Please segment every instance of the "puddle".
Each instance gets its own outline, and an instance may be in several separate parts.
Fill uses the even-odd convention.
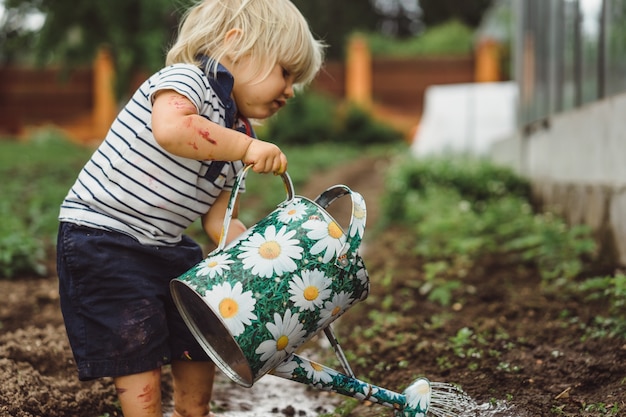
[[[212,398],[212,411],[219,417],[293,417],[316,417],[333,412],[347,397],[343,395],[315,389],[310,386],[268,374],[259,379],[251,388],[245,388],[232,381],[224,374],[217,369]],[[465,393],[451,384],[436,382],[432,382],[433,394],[433,402],[427,416],[432,417],[519,417],[512,405],[502,401],[479,404]],[[299,353],[308,358],[319,360],[319,353],[332,349],[328,340],[323,337],[314,337]],[[394,415],[391,408],[376,404],[372,406],[380,409],[380,415]],[[171,417],[171,411],[165,415]]]
[[[475,409],[468,413],[463,413],[457,416],[459,417],[515,417],[519,416],[514,412],[514,407],[504,402],[498,402],[494,404],[486,403],[481,405],[477,405]]]
[[[338,394],[317,390],[301,384],[271,375],[266,375],[259,380],[250,388],[245,388],[233,382],[223,374],[218,372],[216,376],[213,394],[213,411],[219,417],[264,417],[279,416],[317,417],[321,415],[331,413],[348,397]],[[438,409],[441,404],[433,403],[428,413],[428,417],[519,417],[513,406],[503,401],[480,404],[465,396],[463,410],[459,410],[455,413],[448,413]],[[380,415],[393,415],[392,409],[379,405],[372,405],[380,409]],[[171,410],[165,415],[171,417]],[[434,383],[434,390],[438,384]]]
[[[344,398],[338,395],[313,389],[301,384],[271,375],[266,375],[259,380],[250,388],[244,388],[232,382],[220,374],[216,379],[213,396],[214,400],[214,411],[218,417],[265,417],[273,415],[312,417],[332,412]]]
[[[250,388],[244,388],[234,383],[223,375],[217,375],[214,390],[214,411],[218,417],[254,417],[285,416],[316,417],[323,414],[332,413],[339,404],[347,398],[342,395],[316,390],[301,384],[270,375],[266,375],[258,381]],[[434,417],[517,417],[513,406],[503,401],[491,403],[479,404],[468,397],[463,411],[453,414],[437,411],[437,405],[434,404],[427,416]],[[380,415],[393,415],[392,409],[379,405],[372,405],[380,410]]]

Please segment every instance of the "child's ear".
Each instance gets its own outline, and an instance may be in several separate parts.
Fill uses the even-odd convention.
[[[243,30],[239,28],[234,28],[229,30],[226,34],[224,38],[224,43],[227,47],[229,49],[233,49],[233,47],[233,46],[237,44],[243,35]]]

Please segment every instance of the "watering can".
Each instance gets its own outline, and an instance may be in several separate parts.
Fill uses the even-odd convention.
[[[363,196],[344,185],[331,186],[314,200],[295,195],[292,182],[287,172],[281,175],[288,197],[272,212],[226,246],[225,242],[239,188],[249,167],[245,167],[239,174],[235,182],[225,216],[222,233],[217,247],[204,260],[170,283],[173,299],[184,320],[198,342],[223,373],[239,385],[250,387],[260,378],[269,373],[323,390],[334,392],[393,408],[395,416],[414,417],[427,415],[431,400],[431,383],[425,378],[418,378],[401,394],[358,380],[353,373],[330,326],[343,313],[369,294],[369,277],[358,251],[365,228],[366,208]],[[295,353],[300,346],[323,331],[331,343],[345,372],[340,372],[304,358]],[[349,226],[345,232],[325,209],[342,196],[351,196],[352,208]]]

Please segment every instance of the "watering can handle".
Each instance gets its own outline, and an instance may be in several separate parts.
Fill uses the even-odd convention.
[[[351,217],[346,236],[346,241],[339,252],[336,263],[339,267],[344,268],[350,265],[357,258],[348,259],[348,253],[355,254],[360,245],[365,225],[366,217],[366,208],[364,200],[362,196],[345,185],[339,184],[329,188],[322,193],[313,201],[325,210],[332,202],[343,196],[350,194],[352,201],[352,210]]]
[[[218,245],[216,250],[222,250],[225,246],[231,219],[232,219],[232,213],[234,209],[240,187],[248,171],[253,165],[246,165],[239,173],[233,185],[228,205],[225,213],[223,225]],[[281,176],[287,193],[287,197],[283,205],[294,199],[295,194],[293,184],[291,179],[287,172],[284,172]]]

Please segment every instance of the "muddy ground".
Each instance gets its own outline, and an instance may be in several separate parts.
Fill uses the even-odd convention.
[[[604,306],[542,294],[536,271],[521,265],[499,265],[496,259],[486,260],[478,267],[467,272],[464,290],[455,296],[455,302],[449,308],[430,302],[418,291],[423,278],[420,272],[420,260],[406,253],[412,237],[401,229],[377,230],[378,198],[384,187],[382,178],[388,161],[365,159],[333,171],[321,174],[298,194],[314,197],[329,185],[344,183],[363,194],[368,206],[368,225],[363,256],[370,275],[372,291],[370,297],[350,310],[337,322],[335,329],[349,358],[356,375],[382,387],[400,391],[419,375],[434,381],[456,383],[479,403],[504,402],[512,407],[502,416],[585,416],[626,415],[626,339],[586,339],[583,327],[593,321],[594,315],[605,313]],[[77,380],[60,313],[52,255],[47,278],[21,277],[0,281],[0,417],[60,416],[91,417],[120,415],[110,380],[82,383]],[[385,407],[362,403],[348,415],[355,417],[391,416],[391,411]],[[269,415],[287,415],[314,416],[330,410],[302,411],[295,400],[291,407],[283,407],[282,401]],[[214,396],[216,408],[228,410],[230,398],[223,390]],[[166,373],[163,390],[167,401],[171,387]],[[470,331],[466,339],[457,337],[464,327]],[[388,315],[377,314],[384,304]],[[266,392],[269,398],[282,393]],[[254,410],[254,400],[247,405]]]

